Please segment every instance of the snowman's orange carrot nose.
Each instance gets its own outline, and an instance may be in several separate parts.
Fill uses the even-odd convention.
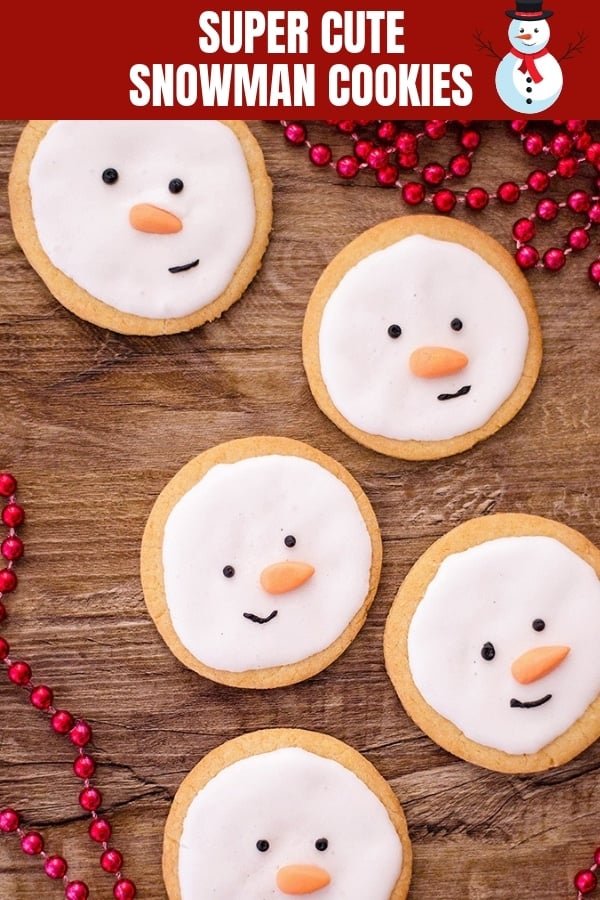
[[[511,669],[514,678],[521,684],[530,684],[540,679],[558,667],[570,652],[570,646],[553,646],[537,647],[525,652],[513,662]]]
[[[182,221],[175,215],[168,211],[150,204],[137,204],[130,209],[129,218],[130,223],[134,229],[142,232],[154,234],[172,234],[181,231],[183,227]]]
[[[465,368],[469,361],[468,357],[461,352],[450,348],[425,346],[417,349],[410,355],[409,364],[412,373],[423,378],[437,378],[453,374]]]
[[[320,890],[328,885],[332,881],[329,873],[323,868],[312,865],[290,865],[282,868],[277,872],[276,881],[279,890],[288,895],[307,895]]]
[[[260,583],[264,590],[270,594],[284,594],[299,587],[311,578],[315,571],[314,567],[304,562],[284,561],[267,566],[260,574]]]
[[[528,33],[524,34],[519,34],[515,35],[516,38],[522,40],[527,40],[531,39],[532,35]]]

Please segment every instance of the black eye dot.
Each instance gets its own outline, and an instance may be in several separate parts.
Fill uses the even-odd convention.
[[[489,661],[493,660],[495,656],[495,649],[492,643],[486,642],[482,647],[481,651],[481,655],[484,660]]]
[[[539,632],[543,631],[545,628],[545,621],[541,619],[535,619],[532,623],[532,627],[534,631]]]
[[[226,565],[223,569],[223,575],[227,578],[231,578],[235,575],[235,571],[234,567],[230,565]]]
[[[400,337],[402,333],[402,330],[400,326],[396,324],[392,324],[387,328],[388,335],[392,338],[396,339]]]
[[[102,173],[102,179],[107,185],[111,185],[117,182],[119,175],[117,170],[113,168],[106,168]]]
[[[287,535],[284,539],[284,543],[286,547],[291,548],[295,546],[296,544],[296,538],[292,535]]]
[[[328,847],[328,840],[325,838],[320,838],[316,840],[315,845],[316,849],[320,851],[325,851]]]
[[[259,839],[256,843],[257,849],[262,853],[268,851],[270,847],[269,841],[263,839]]]
[[[538,28],[534,28],[534,33],[538,33],[539,29]]]
[[[459,318],[455,318],[451,321],[450,325],[453,330],[458,332],[458,331],[462,330],[463,326],[463,322]]]
[[[178,178],[173,178],[169,183],[169,191],[174,194],[180,193],[184,189],[184,184],[182,180]]]

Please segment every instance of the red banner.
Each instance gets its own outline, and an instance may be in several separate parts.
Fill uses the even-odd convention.
[[[2,93],[0,113],[4,118],[364,118],[417,119],[432,117],[476,119],[547,118],[600,118],[597,86],[591,77],[600,52],[597,4],[591,0],[575,5],[567,0],[491,0],[458,4],[405,0],[394,10],[369,9],[357,2],[333,5],[281,4],[274,10],[259,2],[248,9],[228,9],[181,0],[167,9],[138,1],[97,7],[65,0],[60,4],[11,4],[3,10],[3,52],[0,58]]]

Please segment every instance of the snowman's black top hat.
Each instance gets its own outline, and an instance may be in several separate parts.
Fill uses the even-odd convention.
[[[553,11],[547,10],[542,10],[543,0],[516,0],[516,10],[506,10],[506,15],[511,18],[527,21],[534,21],[548,18],[553,15]]]

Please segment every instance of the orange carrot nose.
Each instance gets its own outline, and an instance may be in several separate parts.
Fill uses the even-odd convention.
[[[311,578],[315,571],[314,567],[304,562],[284,561],[268,566],[261,572],[260,583],[264,590],[270,594],[284,594],[299,587]]]
[[[557,645],[533,648],[523,654],[513,662],[511,669],[514,678],[521,684],[530,684],[540,679],[558,667],[570,652],[570,647]]]
[[[142,232],[154,234],[172,234],[181,231],[183,227],[182,221],[175,215],[168,211],[150,204],[137,204],[130,209],[129,218],[130,223],[134,229]]]
[[[304,895],[313,893],[327,886],[331,880],[329,873],[322,868],[312,865],[290,865],[282,868],[277,872],[276,881],[278,889],[288,895]]]
[[[523,40],[527,40],[531,39],[532,35],[527,33],[528,34],[519,34],[515,36],[518,39]]]
[[[465,368],[469,361],[468,357],[461,352],[450,348],[438,347],[421,347],[412,352],[409,361],[409,366],[414,375],[424,378],[437,378],[453,374]]]

